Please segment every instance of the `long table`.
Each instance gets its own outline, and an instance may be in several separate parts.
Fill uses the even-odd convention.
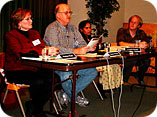
[[[143,52],[131,54],[127,54],[123,52],[121,54],[122,56],[113,57],[91,57],[79,56],[76,60],[80,61],[78,62],[61,63],[50,61],[52,60],[35,60],[25,59],[21,59],[21,63],[24,65],[32,66],[36,67],[43,68],[51,69],[52,71],[52,91],[51,108],[50,106],[51,110],[50,110],[51,112],[53,107],[52,107],[54,99],[53,100],[54,94],[54,81],[55,77],[54,76],[54,72],[55,70],[68,71],[72,71],[73,73],[72,93],[71,106],[71,116],[74,117],[75,115],[74,110],[75,112],[75,97],[76,79],[76,75],[77,71],[81,69],[92,68],[104,65],[107,65],[109,61],[109,64],[119,64],[123,63],[122,61],[122,57],[123,57],[124,60],[124,65],[125,63],[125,62],[130,61],[140,60],[147,59],[153,57],[155,57],[155,65],[157,65],[157,59],[156,61],[157,55],[157,48],[154,48],[154,49],[148,52],[143,51]],[[156,69],[155,74],[157,74],[157,70]],[[156,83],[157,85],[157,82]]]

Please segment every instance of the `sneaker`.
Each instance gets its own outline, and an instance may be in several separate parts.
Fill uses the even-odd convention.
[[[78,96],[76,102],[75,103],[82,107],[86,107],[90,104],[89,103],[88,99]]]
[[[67,107],[69,102],[69,98],[67,94],[62,90],[57,93],[57,94],[60,102],[63,107]]]

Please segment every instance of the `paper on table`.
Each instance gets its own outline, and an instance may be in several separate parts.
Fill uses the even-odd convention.
[[[91,54],[85,54],[83,55],[77,55],[77,56],[90,57],[103,57],[103,55]]]
[[[56,59],[58,60],[52,59],[48,59],[45,61],[50,62],[63,63],[79,63],[84,61],[75,60],[61,59]],[[33,60],[42,61],[42,58],[38,58],[26,57],[22,57],[22,59],[26,59]]]
[[[56,60],[48,60],[48,62],[52,62],[61,63],[79,63],[84,61],[75,60],[63,59],[58,59]]]
[[[43,59],[41,58],[29,57],[22,57],[22,59],[23,59],[36,60],[41,61]]]

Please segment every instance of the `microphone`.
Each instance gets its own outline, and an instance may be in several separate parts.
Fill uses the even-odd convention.
[[[151,49],[151,43],[152,37],[150,36],[148,36],[149,42],[149,49]]]

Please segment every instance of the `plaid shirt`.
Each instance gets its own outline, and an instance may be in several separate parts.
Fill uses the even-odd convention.
[[[83,47],[87,45],[85,41],[78,30],[77,29],[74,25],[70,24],[67,25],[67,27],[65,27],[58,22],[59,21],[55,21],[48,25],[48,27],[46,29],[44,37],[44,41],[46,44],[46,45],[50,46],[54,46],[60,49],[61,50],[59,50],[61,54],[64,53],[73,53],[73,49],[76,48],[78,48]]]

